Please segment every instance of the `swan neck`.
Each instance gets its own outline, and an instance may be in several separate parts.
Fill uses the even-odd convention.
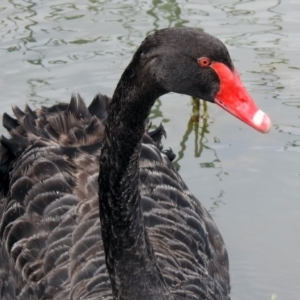
[[[135,293],[140,289],[142,299],[169,299],[165,298],[168,293],[163,277],[157,265],[155,257],[144,226],[144,220],[140,203],[141,197],[139,190],[139,159],[141,143],[145,130],[145,126],[152,106],[157,98],[163,93],[149,82],[140,82],[129,66],[125,71],[114,93],[106,126],[100,161],[99,189],[100,213],[102,235],[106,258],[106,262],[112,284],[112,288],[116,298],[125,299],[132,297],[131,290]],[[145,285],[145,280],[152,283]],[[152,295],[150,298],[145,295]]]

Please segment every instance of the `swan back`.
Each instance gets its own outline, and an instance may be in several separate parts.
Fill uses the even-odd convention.
[[[15,120],[5,114],[3,123],[11,135],[10,139],[2,138],[1,155],[1,201],[0,207],[1,261],[7,261],[6,265],[1,264],[0,289],[4,299],[88,299],[90,295],[101,295],[102,299],[111,299],[111,289],[108,275],[105,270],[104,257],[100,229],[98,202],[98,188],[99,158],[104,126],[109,104],[109,98],[98,94],[90,106],[86,107],[79,95],[73,95],[69,104],[58,104],[48,108],[43,107],[34,111],[27,106],[24,112],[14,107]]]
[[[106,267],[100,228],[98,194],[99,159],[106,120],[110,105],[110,98],[98,94],[87,108],[79,95],[74,94],[69,104],[62,103],[33,110],[28,105],[23,112],[17,107],[12,108],[16,119],[4,113],[3,124],[10,134],[10,138],[2,137],[0,149],[1,162],[0,167],[1,192],[0,197],[0,292],[2,299],[113,299],[111,285]],[[144,136],[143,156],[151,161],[153,155],[160,155],[161,138],[166,134],[161,126]]]

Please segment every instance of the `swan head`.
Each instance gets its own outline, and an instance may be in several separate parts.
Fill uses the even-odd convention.
[[[271,122],[269,117],[262,111],[258,107],[244,86],[225,46],[220,40],[200,30],[189,28],[170,28],[157,31],[146,38],[137,51],[132,62],[138,61],[139,67],[142,67],[141,85],[145,84],[150,77],[158,85],[163,92],[161,94],[172,92],[189,95],[195,97],[217,104],[225,110],[257,130],[264,133],[268,132],[271,128]]]

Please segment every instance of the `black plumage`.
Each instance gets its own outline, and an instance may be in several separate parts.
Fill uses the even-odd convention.
[[[219,79],[213,70],[200,68],[196,59],[204,55],[223,63],[233,70],[233,66],[225,46],[217,39],[194,29],[177,29],[160,30],[145,39],[122,76],[111,101],[108,97],[98,94],[88,108],[79,95],[74,94],[69,104],[58,104],[48,108],[42,107],[34,111],[28,105],[24,111],[14,107],[15,119],[5,114],[3,122],[11,137],[1,139],[0,164],[1,195],[0,202],[0,299],[189,299],[224,300],[229,298],[228,256],[222,237],[208,212],[190,192],[171,162],[174,157],[173,151],[162,152],[161,138],[165,135],[163,127],[147,133],[147,119],[156,98],[170,91],[182,93],[212,101],[219,88]]]

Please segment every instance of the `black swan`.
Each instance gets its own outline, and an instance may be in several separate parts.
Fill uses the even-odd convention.
[[[242,84],[225,47],[218,39],[195,29],[187,28],[171,28],[157,31],[145,39],[134,55],[132,60],[122,75],[111,100],[105,96],[98,94],[87,108],[79,95],[73,95],[69,104],[63,103],[33,110],[27,105],[24,112],[17,107],[12,108],[16,119],[4,113],[3,124],[10,134],[10,138],[2,137],[0,152],[0,299],[120,299],[124,300],[161,299],[191,299],[222,300],[229,299],[229,276],[227,251],[218,229],[207,211],[189,191],[168,157],[162,152],[161,137],[165,134],[162,126],[151,132],[147,132],[147,120],[152,106],[158,97],[169,92],[175,92],[201,98],[217,104],[249,125],[262,132],[270,131],[271,124],[269,117],[258,109]]]

